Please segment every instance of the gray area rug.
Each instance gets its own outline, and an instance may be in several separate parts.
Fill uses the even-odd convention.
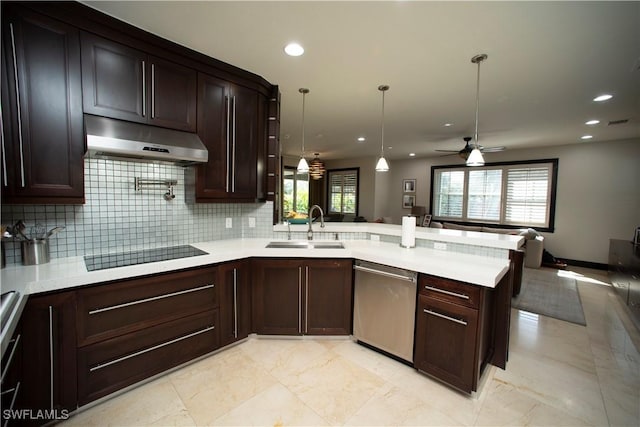
[[[512,300],[512,307],[522,310],[543,315],[586,326],[583,309],[575,279],[558,276],[556,270],[533,269],[525,268],[523,274],[522,285],[520,294]]]

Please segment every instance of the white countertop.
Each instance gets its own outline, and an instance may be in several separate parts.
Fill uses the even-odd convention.
[[[346,249],[294,249],[264,248],[271,239],[235,239],[195,243],[191,245],[210,253],[206,255],[88,272],[82,256],[54,259],[46,264],[32,266],[10,265],[0,271],[0,285],[3,291],[16,290],[25,295],[69,289],[92,284],[213,264],[251,257],[326,258],[353,258],[434,275],[493,288],[509,269],[509,260],[470,255],[423,248],[404,249],[397,244],[364,240],[343,241]]]
[[[511,250],[517,250],[523,245],[525,240],[523,236],[497,233],[423,227],[416,227],[416,238],[449,243],[455,243]],[[356,223],[334,222],[325,222],[325,227],[321,229],[319,221],[314,221],[313,226],[314,232],[333,233],[366,233],[395,236],[402,236],[402,225],[378,223]],[[290,224],[291,232],[306,232],[309,224]],[[289,227],[285,224],[276,224],[272,230],[278,232],[287,232]]]

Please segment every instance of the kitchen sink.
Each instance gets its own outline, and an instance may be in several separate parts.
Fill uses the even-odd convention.
[[[343,249],[345,248],[343,243],[338,241],[316,241],[318,242],[310,241],[273,241],[266,245],[266,248],[298,249]]]

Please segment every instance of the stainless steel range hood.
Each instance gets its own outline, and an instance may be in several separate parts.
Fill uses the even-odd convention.
[[[102,158],[109,158],[117,160],[146,161],[162,161],[187,166],[199,163],[206,163],[208,159],[207,149],[196,134],[108,118],[84,114],[88,153],[89,157]]]

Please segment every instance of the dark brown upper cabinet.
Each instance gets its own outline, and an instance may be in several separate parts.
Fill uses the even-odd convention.
[[[264,179],[259,179],[264,173],[264,161],[266,149],[266,98],[256,91],[204,73],[198,73],[198,134],[208,149],[209,159],[207,164],[198,166],[196,177],[196,202],[253,201],[264,198]]]
[[[150,55],[142,51],[87,33],[82,33],[82,80],[84,112],[97,115],[192,132],[196,132],[196,107],[197,75],[196,71],[173,62]]]
[[[79,32],[74,27],[15,5],[2,4],[2,198],[5,203],[40,203],[79,204],[84,203],[84,156],[85,149],[83,129],[80,49]]]

